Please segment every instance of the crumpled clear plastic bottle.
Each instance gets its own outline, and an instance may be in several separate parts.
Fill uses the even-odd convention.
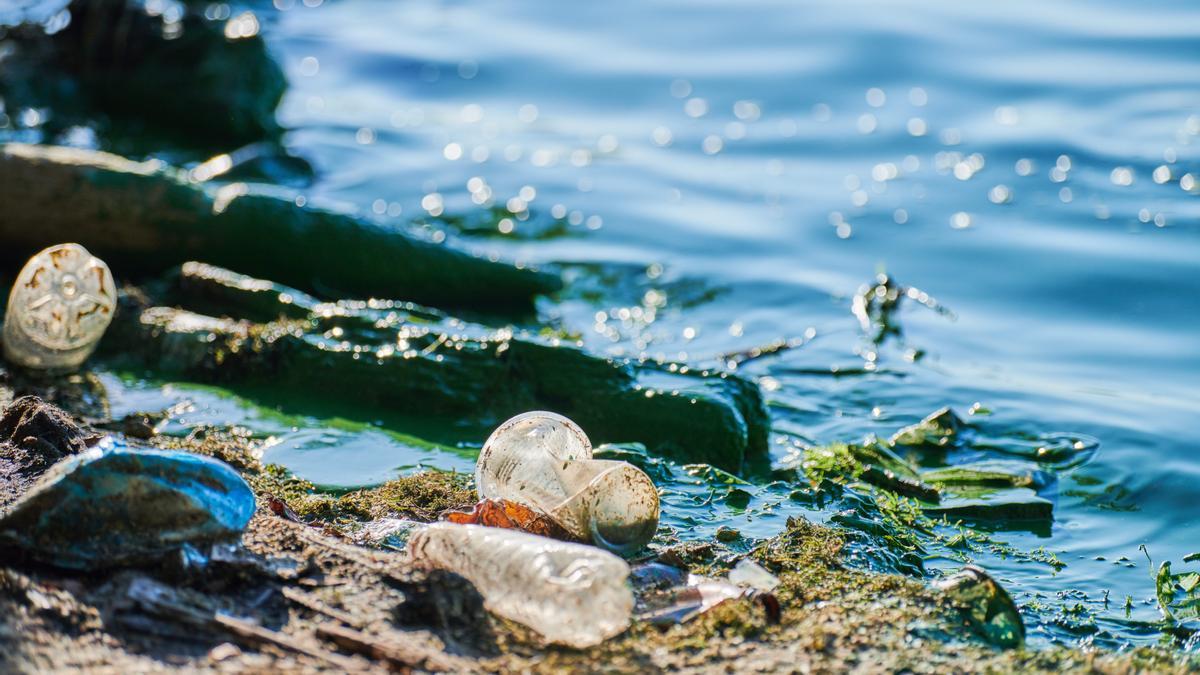
[[[487,608],[497,614],[530,627],[551,642],[578,648],[593,646],[624,631],[630,625],[635,599],[629,583],[630,568],[627,563],[615,555],[587,545],[559,541],[514,530],[472,525],[436,523],[412,533],[407,547],[416,566],[451,570],[471,581],[484,598]]]
[[[533,411],[516,416],[499,426],[486,441],[477,461],[475,477],[479,497],[486,499],[505,499],[537,508],[553,518],[573,535],[619,554],[628,554],[638,550],[654,536],[659,518],[659,497],[654,484],[644,472],[625,461],[592,459],[592,445],[583,430],[566,417],[546,411]]]
[[[109,267],[79,244],[67,243],[50,247],[33,256],[20,271],[10,292],[3,331],[5,357],[11,362],[29,368],[57,370],[68,370],[78,367],[91,355],[112,319],[116,303],[116,287]]]
[[[934,584],[963,614],[970,624],[991,644],[1004,648],[1016,648],[1024,644],[1025,628],[1018,608],[1007,591],[983,569],[974,565],[967,565],[957,573],[944,578]]]

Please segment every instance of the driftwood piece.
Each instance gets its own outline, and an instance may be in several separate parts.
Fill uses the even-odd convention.
[[[387,639],[331,624],[323,624],[316,627],[316,634],[346,650],[374,660],[382,661],[393,669],[405,671],[415,668],[428,671],[443,672],[465,672],[471,670],[470,665],[465,661],[440,652],[403,642],[398,639]]]
[[[318,646],[282,632],[268,629],[240,618],[221,613],[192,598],[186,597],[172,587],[147,577],[138,576],[130,581],[125,593],[126,611],[141,612],[204,632],[214,632],[231,637],[238,643],[251,648],[270,647],[286,652],[296,653],[320,660],[345,671],[365,671],[365,663],[322,649]],[[139,627],[144,623],[135,620],[122,622],[133,627]]]

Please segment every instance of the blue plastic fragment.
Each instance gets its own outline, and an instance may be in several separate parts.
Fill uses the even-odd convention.
[[[187,545],[236,538],[245,528],[256,508],[253,492],[233,468],[217,460],[185,452],[154,450],[133,450],[110,443],[58,463],[0,517],[0,543],[15,545],[39,560],[65,568],[92,569],[153,560]]]

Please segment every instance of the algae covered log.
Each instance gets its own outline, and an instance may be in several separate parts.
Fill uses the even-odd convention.
[[[12,269],[46,245],[66,241],[79,242],[127,276],[136,273],[155,274],[194,258],[237,269],[309,291],[364,297],[396,297],[437,305],[488,307],[529,304],[534,295],[558,290],[562,281],[556,276],[491,261],[347,216],[299,206],[293,200],[250,192],[242,183],[207,190],[189,182],[185,174],[155,162],[133,162],[110,154],[66,148],[9,144],[0,149],[0,203],[6,206],[0,221],[0,261]]]
[[[682,374],[657,365],[616,361],[593,355],[577,346],[465,322],[409,304],[383,301],[318,303],[286,287],[193,263],[181,271],[171,299],[184,306],[227,315],[244,308],[256,321],[213,317],[174,307],[125,307],[103,347],[112,360],[176,376],[249,388],[273,398],[332,400],[357,409],[441,420],[452,426],[474,425],[489,429],[512,415],[532,409],[548,409],[574,418],[597,442],[638,440],[657,453],[690,462],[705,462],[733,471],[761,469],[766,463],[768,420],[758,387],[735,376]],[[276,320],[265,321],[272,297],[278,306]]]

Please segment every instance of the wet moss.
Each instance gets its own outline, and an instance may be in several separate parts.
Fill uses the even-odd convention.
[[[397,515],[421,521],[433,521],[445,510],[470,507],[478,500],[468,478],[461,474],[437,471],[427,471],[394,480],[374,488],[347,493],[338,499],[336,508],[343,514],[364,519],[371,519]]]
[[[160,447],[185,450],[220,459],[238,469],[256,494],[262,507],[269,496],[280,499],[301,519],[337,526],[384,517],[403,517],[421,521],[434,521],[446,509],[468,508],[477,501],[468,476],[451,472],[427,471],[398,478],[375,487],[356,490],[340,495],[318,489],[314,484],[295,475],[281,465],[265,464],[260,461],[262,441],[243,428],[202,428],[185,437],[158,436],[151,440]]]
[[[500,670],[547,672],[602,669],[613,672],[639,672],[674,669],[831,672],[864,669],[880,672],[1080,672],[1121,673],[1145,671],[1184,672],[1199,665],[1196,659],[1165,648],[1145,647],[1123,653],[1085,652],[1064,648],[999,650],[983,642],[948,597],[915,579],[851,568],[844,561],[851,534],[802,519],[790,519],[785,532],[754,549],[750,556],[781,579],[776,594],[783,608],[781,622],[770,624],[762,607],[750,600],[727,601],[693,621],[661,630],[640,623],[603,646],[583,652],[530,644],[515,633],[501,643],[505,654],[487,665]],[[717,562],[698,571],[717,575],[724,563]]]
[[[282,500],[302,519],[338,526],[344,526],[385,517],[400,517],[425,522],[434,521],[445,510],[468,508],[477,501],[466,475],[437,471],[427,471],[399,478],[371,488],[357,490],[339,496],[318,490],[313,484],[295,476],[286,469],[277,465],[267,465],[259,473],[246,477],[259,497],[270,495]]]
[[[783,609],[780,623],[771,623],[764,608],[752,600],[727,601],[695,620],[663,630],[638,622],[615,640],[584,652],[543,645],[529,630],[493,619],[498,654],[476,662],[484,670],[550,672],[570,669],[639,672],[668,669],[809,670],[832,672],[866,668],[873,670],[1021,672],[1185,672],[1200,665],[1195,658],[1167,648],[1142,648],[1119,654],[1064,649],[999,651],[981,641],[951,601],[919,580],[894,574],[879,574],[847,565],[848,549],[860,535],[793,517],[783,533],[758,545],[749,555],[781,580],[776,595]],[[428,521],[444,509],[470,504],[475,500],[466,475],[430,471],[402,478],[380,486],[339,495],[323,492],[279,466],[260,463],[262,441],[243,429],[206,428],[182,438],[155,436],[151,442],[220,458],[238,467],[261,499],[269,494],[285,500],[301,517],[315,524],[342,526],[365,519],[395,514]],[[664,552],[664,560],[674,554],[696,573],[722,576],[737,558],[721,554],[721,544],[690,542]],[[919,510],[901,499],[885,507],[898,522],[920,517]]]

